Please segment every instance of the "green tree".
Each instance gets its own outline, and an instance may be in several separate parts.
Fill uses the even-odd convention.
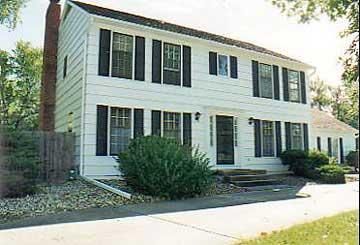
[[[0,123],[15,128],[23,128],[30,129],[37,128],[38,123],[39,101],[42,67],[42,50],[31,46],[29,42],[20,41],[16,44],[16,48],[11,53],[0,50],[0,119]]]
[[[16,28],[16,26],[20,19],[20,11],[25,5],[27,1],[28,0],[0,0],[0,24],[3,25],[7,26],[8,28],[12,29]]]
[[[309,85],[311,94],[311,106],[314,107],[319,108],[317,109],[322,110],[331,104],[331,99],[329,95],[329,86],[325,84],[325,82],[318,77],[314,78],[316,79],[311,80]]]

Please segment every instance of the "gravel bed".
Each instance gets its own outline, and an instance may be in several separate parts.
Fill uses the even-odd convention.
[[[117,195],[88,183],[83,180],[73,180],[60,185],[53,185],[51,186],[39,185],[39,192],[33,195],[20,198],[10,198],[0,199],[0,223],[4,223],[17,218],[29,217],[62,212],[89,208],[115,206],[143,202],[147,201],[140,198],[132,199],[130,200]]]

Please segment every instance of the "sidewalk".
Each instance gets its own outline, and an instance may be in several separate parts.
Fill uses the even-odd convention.
[[[122,218],[43,226],[5,230],[0,231],[0,243],[9,245],[22,244],[26,245],[39,244],[72,244],[76,245],[89,244],[153,244],[230,244],[241,238],[245,238],[257,235],[261,232],[268,232],[291,226],[295,224],[309,221],[341,212],[359,208],[359,182],[354,182],[349,184],[339,185],[314,185],[306,186],[300,191],[312,194],[311,198],[306,198],[248,204],[188,211],[148,214]],[[141,210],[134,210],[140,213]]]

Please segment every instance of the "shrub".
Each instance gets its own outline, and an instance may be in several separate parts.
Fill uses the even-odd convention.
[[[312,166],[316,168],[325,165],[329,164],[330,160],[327,154],[324,153],[319,151],[313,150],[309,152],[308,157],[309,162]]]
[[[355,169],[358,169],[359,167],[359,158],[358,156],[359,152],[357,151],[350,151],[346,157],[346,163],[350,166],[355,167]]]
[[[307,152],[300,150],[288,150],[281,153],[280,157],[284,165],[289,165],[289,170],[294,172],[295,175],[301,176],[305,176],[305,171],[306,165],[305,167],[306,162],[305,161],[307,157]]]
[[[4,130],[1,132],[3,135],[3,146],[4,150],[2,158],[2,166],[0,166],[2,174],[1,179],[2,177],[1,184],[2,186],[0,194],[3,197],[21,197],[35,193],[40,167],[40,158],[38,152],[38,145],[35,139],[36,135],[30,132],[12,131],[2,129]]]
[[[345,183],[345,173],[342,167],[338,165],[332,164],[328,164],[330,165],[325,165],[318,168],[317,170],[319,174],[320,178],[321,181],[325,183],[332,184],[338,184]]]
[[[127,150],[119,154],[119,169],[123,175],[128,184],[135,190],[145,194],[173,199],[193,196],[207,191],[213,183],[214,179],[213,171],[210,170],[209,161],[205,154],[199,152],[197,149],[193,151],[189,148],[181,145],[173,140],[154,136],[147,136],[132,140]]]

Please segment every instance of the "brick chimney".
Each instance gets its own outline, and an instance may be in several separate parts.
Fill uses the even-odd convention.
[[[54,122],[55,118],[54,114],[55,106],[56,82],[57,64],[58,33],[60,21],[61,6],[58,4],[59,0],[50,0],[46,15],[45,34],[44,42],[43,57],[43,68],[41,88],[40,101],[40,108],[39,129],[45,131],[54,131]]]

